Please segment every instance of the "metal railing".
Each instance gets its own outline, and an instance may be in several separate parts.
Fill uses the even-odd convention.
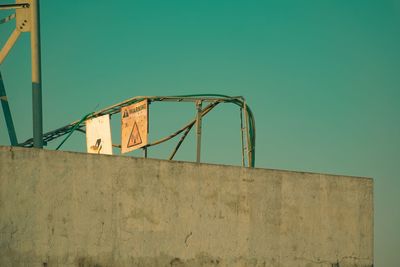
[[[166,137],[149,143],[143,148],[146,156],[148,148],[168,141],[182,133],[181,137],[168,159],[172,160],[191,129],[196,125],[196,136],[197,142],[196,157],[196,161],[200,163],[201,155],[201,130],[202,118],[208,114],[213,108],[222,103],[231,103],[237,105],[240,109],[241,131],[242,166],[255,167],[255,120],[251,110],[242,96],[228,96],[222,95],[208,94],[206,95],[192,95],[170,96],[137,96],[85,116],[84,119],[77,120],[71,123],[52,131],[48,132],[43,135],[43,143],[45,144],[65,135],[70,135],[73,131],[86,132],[83,121],[105,115],[112,115],[120,112],[122,108],[147,99],[150,102],[192,102],[196,104],[197,115],[194,119],[190,121],[178,130]],[[33,137],[18,145],[20,146],[27,147],[33,147]],[[207,104],[203,109],[202,105],[203,103]],[[120,147],[118,144],[113,146]]]

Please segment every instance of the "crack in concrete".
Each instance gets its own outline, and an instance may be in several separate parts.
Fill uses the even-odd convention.
[[[187,247],[188,245],[188,243],[187,242],[192,235],[192,232],[190,232],[186,237],[184,242]]]

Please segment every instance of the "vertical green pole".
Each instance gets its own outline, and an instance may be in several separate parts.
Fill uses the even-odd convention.
[[[42,91],[41,68],[41,59],[40,36],[40,19],[39,0],[32,0],[30,5],[31,13],[31,53],[32,75],[32,98],[33,120],[33,143],[34,147],[39,148],[43,148],[43,131],[42,98]]]

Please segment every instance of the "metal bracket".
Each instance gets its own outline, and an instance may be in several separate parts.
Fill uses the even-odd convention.
[[[7,41],[4,45],[0,52],[0,66],[4,60],[18,39],[21,32],[30,32],[31,16],[31,9],[30,11],[31,0],[16,0],[16,4],[0,5],[0,10],[16,9],[16,15],[15,13],[16,21],[16,28],[11,35]]]
[[[20,8],[16,10],[16,29],[21,32],[30,32],[31,20],[31,12],[30,8],[31,0],[16,0],[16,4],[24,5],[24,8]]]

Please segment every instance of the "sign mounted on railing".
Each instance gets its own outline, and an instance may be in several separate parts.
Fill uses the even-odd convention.
[[[95,118],[106,114],[111,116],[121,112],[121,144],[114,144],[111,146],[121,148],[121,153],[126,153],[142,147],[144,158],[147,158],[147,153],[149,148],[166,142],[180,135],[180,138],[168,159],[173,160],[177,152],[193,127],[196,127],[196,162],[200,162],[201,148],[202,120],[208,113],[218,105],[224,103],[234,104],[240,108],[240,121],[242,164],[243,167],[255,167],[255,121],[253,113],[242,96],[228,96],[212,94],[208,95],[200,95],[162,96],[142,96],[134,97],[96,112],[89,113],[79,120],[77,120],[65,126],[46,133],[43,137],[44,141],[48,142],[64,135],[68,135],[57,148],[57,150],[74,131],[85,132],[85,126],[81,123],[89,118]],[[195,118],[190,121],[178,130],[165,137],[155,141],[149,140],[148,134],[149,130],[149,104],[157,102],[188,102],[195,103],[197,113]],[[100,153],[103,149],[103,138],[94,138],[94,142],[88,147],[95,151],[92,153]],[[18,146],[29,147],[33,147],[33,137],[20,144]]]
[[[126,153],[137,149],[146,146],[148,143],[148,100],[144,100],[137,103],[121,108],[121,153]]]
[[[107,114],[102,116],[87,120],[86,121],[86,131],[87,151],[88,153],[99,154],[105,154],[112,155],[112,142],[110,124],[110,115]]]

